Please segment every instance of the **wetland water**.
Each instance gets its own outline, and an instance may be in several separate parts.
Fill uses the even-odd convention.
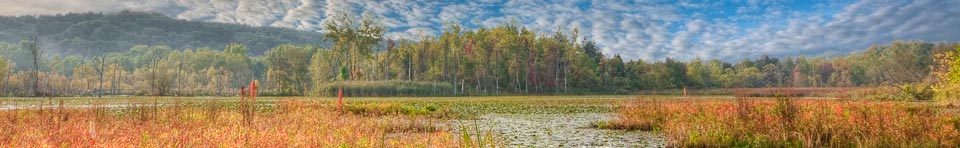
[[[508,147],[664,147],[665,142],[663,137],[651,132],[636,131],[606,130],[591,128],[590,124],[603,121],[608,121],[614,118],[613,114],[609,113],[559,113],[555,114],[485,114],[480,116],[474,120],[454,120],[453,126],[461,126],[477,127],[481,130],[489,131],[499,135],[498,140]]]
[[[456,131],[461,125],[466,126],[468,130],[478,129],[482,132],[489,132],[494,136],[496,143],[509,147],[664,147],[665,142],[664,138],[656,133],[637,131],[609,130],[598,129],[589,127],[594,123],[613,120],[616,114],[611,111],[612,103],[620,98],[600,99],[592,99],[598,97],[588,97],[579,96],[568,98],[555,98],[551,97],[537,98],[520,97],[514,98],[494,97],[486,98],[482,97],[465,99],[461,98],[432,98],[428,99],[416,98],[409,99],[405,98],[358,100],[359,104],[397,103],[403,105],[417,106],[419,105],[448,106],[458,111],[477,115],[469,118],[444,121],[450,129]],[[136,106],[166,106],[178,100],[162,98],[158,101],[136,102],[125,98],[108,101],[100,106],[92,106],[89,100],[79,100],[67,99],[64,108],[90,108],[94,107],[121,108]],[[8,99],[0,103],[0,110],[51,108],[60,108],[58,100],[45,99],[41,100],[24,99],[16,100]],[[203,98],[189,98],[183,100],[189,104],[203,103],[208,100],[219,100],[223,103],[235,102],[235,99]],[[264,98],[259,105],[273,106],[279,98]]]

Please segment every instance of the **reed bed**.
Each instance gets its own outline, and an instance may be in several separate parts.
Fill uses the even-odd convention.
[[[373,116],[366,114],[340,113],[328,102],[287,99],[281,100],[272,106],[257,106],[250,108],[250,115],[236,104],[219,102],[215,100],[199,103],[155,104],[155,100],[144,99],[138,103],[130,103],[127,107],[119,108],[94,107],[90,108],[69,108],[59,107],[49,108],[4,110],[0,112],[0,145],[15,147],[431,147],[435,146],[448,147],[462,147],[472,145],[473,141],[462,142],[461,135],[439,125],[443,120],[417,115],[393,114],[377,114]]]
[[[955,109],[926,102],[903,102],[864,100],[806,99],[793,99],[781,97],[774,99],[769,98],[707,99],[667,99],[645,98],[624,102],[618,109],[617,120],[606,123],[598,124],[601,128],[656,131],[664,135],[669,140],[668,145],[674,147],[956,147],[960,146],[960,117]]]

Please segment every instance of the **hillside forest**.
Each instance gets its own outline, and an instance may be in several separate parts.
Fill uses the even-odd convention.
[[[384,36],[386,29],[374,18],[359,16],[339,16],[324,24],[324,33],[268,27],[257,27],[231,24],[190,22],[145,12],[124,11],[110,14],[88,13],[36,16],[0,17],[0,72],[0,95],[9,96],[182,95],[235,95],[238,89],[254,80],[259,81],[264,95],[306,95],[329,96],[338,88],[344,88],[351,96],[443,96],[551,94],[629,94],[644,90],[711,89],[776,87],[868,87],[881,86],[895,88],[908,99],[929,99],[939,95],[935,92],[951,89],[956,90],[955,84],[960,83],[960,72],[957,43],[933,43],[921,41],[895,41],[888,44],[876,45],[847,55],[824,57],[778,57],[764,56],[736,61],[696,58],[687,61],[672,58],[624,60],[621,56],[601,53],[601,45],[580,36],[577,28],[558,28],[552,32],[536,32],[514,22],[474,29],[466,29],[456,24],[447,25],[439,35],[423,35],[416,39],[392,39]]]

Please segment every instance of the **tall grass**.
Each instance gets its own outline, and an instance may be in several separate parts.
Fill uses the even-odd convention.
[[[460,141],[460,147],[495,147],[499,145],[495,140],[496,139],[492,132],[488,131],[481,130],[478,123],[474,119],[472,125],[465,125],[461,122],[459,123]]]
[[[680,147],[955,147],[960,146],[960,118],[953,109],[948,109],[924,103],[878,101],[793,99],[781,97],[776,99],[694,99],[672,100],[643,99],[626,102],[618,109],[619,117],[606,128],[634,129],[658,131],[669,139],[669,145]]]
[[[430,147],[434,146],[447,147],[464,146],[462,142],[475,143],[476,141],[462,141],[449,129],[440,125],[442,121],[429,116],[401,114],[387,114],[365,115],[351,113],[341,114],[329,102],[286,99],[279,101],[273,106],[262,106],[251,112],[258,120],[244,120],[245,111],[241,111],[238,104],[212,100],[207,102],[191,103],[155,104],[156,99],[142,99],[123,108],[107,108],[103,107],[81,108],[16,109],[0,111],[0,141],[0,145],[14,147]]]

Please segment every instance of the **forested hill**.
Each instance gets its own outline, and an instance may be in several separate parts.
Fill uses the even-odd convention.
[[[258,27],[235,24],[204,22],[194,22],[176,19],[156,13],[127,11],[113,13],[76,13],[52,15],[28,16],[0,16],[0,41],[11,43],[16,43],[37,36],[42,43],[41,45],[48,53],[77,54],[87,56],[113,52],[124,52],[136,45],[165,45],[175,49],[179,49],[207,47],[221,48],[232,42],[240,43],[247,46],[251,55],[261,55],[267,50],[281,44],[310,45],[320,43],[323,33],[274,27]]]

